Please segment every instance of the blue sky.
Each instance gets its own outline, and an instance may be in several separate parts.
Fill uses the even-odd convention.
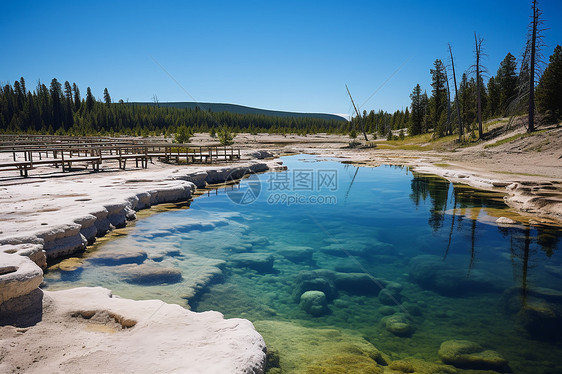
[[[430,68],[437,57],[448,63],[447,43],[451,42],[455,54],[457,74],[466,70],[472,63],[475,31],[485,39],[485,64],[493,76],[508,51],[520,58],[532,5],[530,0],[415,1],[411,0],[377,1],[200,1],[97,1],[93,2],[29,1],[1,1],[0,6],[0,31],[3,52],[0,61],[0,82],[11,83],[23,75],[29,88],[34,87],[39,79],[47,85],[54,76],[60,81],[76,82],[84,95],[89,85],[96,97],[101,97],[106,86],[114,100],[151,101],[154,94],[161,101],[225,102],[270,109],[309,112],[352,113],[345,87],[347,83],[360,109],[393,111],[410,105],[409,95],[416,82],[430,92]],[[544,55],[546,60],[557,44],[562,44],[562,0],[541,0],[546,30]],[[399,70],[369,101],[364,103],[398,68]],[[159,64],[192,96],[187,95],[162,69]]]

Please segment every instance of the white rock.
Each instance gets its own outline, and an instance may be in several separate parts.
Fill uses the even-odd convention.
[[[21,350],[25,347],[28,356],[39,352],[34,361],[29,360],[25,371],[31,373],[75,372],[96,374],[101,372],[128,373],[263,373],[265,365],[265,342],[249,321],[241,319],[226,319],[218,312],[195,313],[176,305],[156,300],[137,301],[113,297],[108,289],[97,288],[78,288],[64,291],[44,292],[42,322],[30,328],[24,334],[13,332],[10,337],[5,334],[1,337],[3,349],[3,364],[9,367],[21,366]]]
[[[496,221],[497,224],[515,224],[518,222],[510,218],[506,217],[499,217]]]
[[[43,273],[40,267],[35,264],[32,260],[25,256],[21,256],[17,254],[7,254],[0,251],[0,304],[12,299],[29,294],[37,288],[43,280]]]

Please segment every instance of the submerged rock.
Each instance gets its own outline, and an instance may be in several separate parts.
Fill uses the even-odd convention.
[[[539,340],[552,341],[561,339],[562,323],[562,312],[559,306],[549,303],[541,299],[531,299],[525,304],[519,312],[518,315],[522,325],[532,337]]]
[[[290,373],[306,373],[310,374],[325,373],[382,373],[384,365],[389,361],[378,349],[359,335],[348,332],[344,329],[308,328],[292,322],[274,321],[255,321],[254,325],[267,341],[268,350],[272,349],[279,353],[279,367],[277,372]]]
[[[443,262],[440,256],[428,255],[420,255],[410,259],[409,272],[410,279],[417,283],[423,288],[433,291],[446,296],[460,296],[472,292],[488,292],[497,291],[502,288],[502,280],[489,273],[476,269],[471,269],[469,276],[465,265],[461,266],[451,261],[453,263]]]
[[[180,282],[182,279],[182,272],[176,268],[170,267],[166,267],[154,264],[142,264],[140,265],[121,265],[119,269],[123,280],[128,283],[144,285],[151,285],[168,284]]]
[[[313,248],[304,246],[293,246],[291,247],[286,247],[278,252],[279,254],[288,260],[295,263],[308,263],[312,262],[313,258],[313,252],[314,252]]]
[[[345,291],[351,294],[362,295],[372,295],[376,296],[384,286],[381,282],[381,280],[364,273],[334,273],[334,284],[337,290]]]
[[[509,314],[516,314],[521,325],[531,337],[538,340],[553,341],[561,339],[560,331],[562,331],[562,305],[551,301],[558,301],[559,291],[539,287],[532,289],[527,289],[524,293],[522,288],[518,287],[513,287],[505,290],[502,300],[505,312]]]
[[[321,291],[325,294],[328,301],[333,300],[337,294],[334,282],[335,273],[329,270],[321,269],[322,270],[306,271],[300,272],[296,278],[295,282],[294,297],[297,302],[300,300],[300,296],[305,292],[314,290]]]
[[[378,296],[378,299],[382,304],[387,305],[400,305],[402,299],[402,295],[394,290],[384,288],[386,289],[381,290],[381,291]]]
[[[326,314],[328,311],[326,296],[323,292],[319,291],[306,291],[301,295],[300,300],[300,306],[304,311],[313,316],[320,316]]]
[[[504,225],[510,225],[517,224],[517,221],[514,220],[510,218],[506,217],[499,217],[496,221],[497,224]]]
[[[140,264],[144,262],[147,258],[147,252],[140,250],[126,250],[122,251],[111,251],[96,253],[91,257],[87,260],[97,265],[112,266],[126,264]]]
[[[274,257],[270,254],[264,253],[241,253],[230,256],[230,263],[235,267],[244,267],[252,269],[257,271],[261,273],[265,273],[272,272],[273,270]]]
[[[414,331],[414,329],[407,315],[402,313],[398,313],[393,315],[383,318],[383,322],[385,326],[386,330],[397,336],[404,337],[408,337],[412,335]]]
[[[486,350],[481,346],[474,342],[466,340],[449,340],[442,343],[438,352],[439,356],[444,363],[449,364],[462,369],[493,370],[504,372],[509,370],[508,362],[497,352],[492,350]]]
[[[389,306],[383,306],[379,308],[378,311],[381,315],[387,316],[396,313],[396,310],[393,308]]]

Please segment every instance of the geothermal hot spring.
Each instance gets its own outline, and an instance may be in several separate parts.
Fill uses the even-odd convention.
[[[559,227],[532,224],[506,207],[501,194],[450,183],[442,178],[414,173],[407,168],[391,166],[359,167],[305,155],[283,157],[287,171],[254,175],[238,184],[207,192],[187,205],[161,208],[157,214],[139,214],[138,221],[103,238],[80,257],[53,264],[46,273],[44,287],[51,290],[82,286],[104,286],[123,297],[138,299],[156,298],[198,311],[217,310],[226,316],[252,320],[275,356],[275,372],[305,372],[314,358],[328,362],[335,356],[329,345],[342,344],[369,351],[371,344],[393,360],[411,358],[441,364],[438,351],[442,342],[453,339],[470,340],[505,357],[513,373],[562,373],[562,329],[560,313],[562,306],[562,246]],[[498,226],[494,220],[504,215],[524,223]]]

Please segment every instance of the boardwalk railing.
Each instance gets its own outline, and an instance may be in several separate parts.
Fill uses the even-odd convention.
[[[0,171],[13,170],[18,170],[21,176],[28,177],[28,171],[42,165],[49,165],[57,168],[61,167],[63,172],[70,170],[75,163],[85,164],[87,168],[90,164],[93,170],[98,171],[102,163],[109,161],[117,161],[120,169],[125,169],[127,160],[134,160],[137,167],[147,168],[149,160],[152,164],[156,158],[164,162],[187,163],[185,164],[200,163],[231,162],[240,159],[240,150],[232,147],[196,147],[180,144],[141,142],[136,140],[113,138],[80,138],[39,136],[24,144],[25,137],[9,136],[1,135],[0,153],[10,155],[0,159]]]

